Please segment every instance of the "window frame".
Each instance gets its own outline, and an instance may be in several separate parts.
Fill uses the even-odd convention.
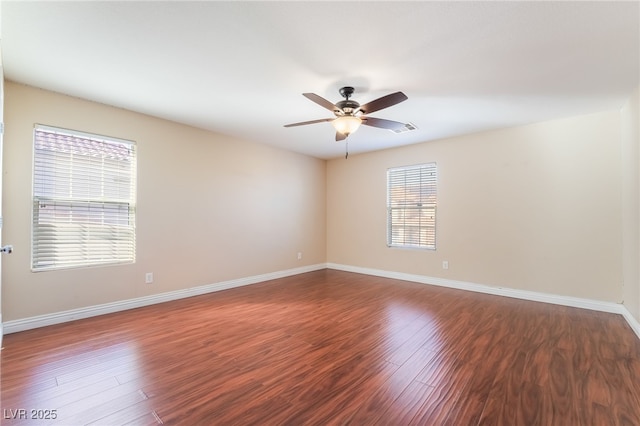
[[[137,145],[134,141],[45,125],[35,124],[33,132],[32,157],[31,258],[30,265],[33,272],[129,264],[136,262]],[[53,148],[43,148],[45,143],[60,145]],[[83,190],[74,190],[69,188],[79,187],[84,184]],[[45,207],[52,207],[51,211],[45,213]],[[61,175],[60,180],[50,177]]]
[[[437,247],[437,199],[438,171],[436,162],[430,162],[406,166],[392,167],[387,169],[387,196],[386,200],[387,214],[387,220],[386,239],[387,247],[392,248],[436,251]],[[412,191],[407,189],[407,173],[419,171],[418,181],[415,176],[410,176],[413,186],[413,201],[409,203],[406,195]],[[414,215],[408,220],[417,221],[417,224],[407,224],[407,211],[418,211],[417,220]],[[404,202],[400,203],[401,197],[392,195],[395,189],[403,192]],[[394,217],[400,215],[403,219],[403,224],[395,224]],[[399,185],[392,188],[392,183],[399,183],[400,180],[404,180],[404,185]],[[423,217],[423,213],[430,213],[431,218]],[[394,230],[403,235],[397,237],[393,234]],[[417,243],[406,242],[409,239],[416,240],[417,233]],[[420,185],[417,194],[415,187],[416,183]],[[433,176],[422,175],[423,171]],[[411,232],[407,232],[408,228],[413,228]],[[413,237],[407,237],[407,234],[413,234]],[[399,178],[404,173],[404,179]],[[415,203],[415,207],[409,205]],[[428,223],[432,221],[432,226]]]

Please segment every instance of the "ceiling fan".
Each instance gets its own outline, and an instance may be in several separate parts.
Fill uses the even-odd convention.
[[[291,127],[326,122],[331,122],[336,130],[336,141],[344,140],[351,134],[357,130],[361,124],[391,130],[399,130],[407,126],[403,123],[390,120],[368,117],[367,114],[395,105],[408,99],[404,93],[400,92],[396,92],[379,98],[362,105],[355,101],[350,99],[354,91],[353,87],[347,86],[339,89],[339,92],[345,99],[334,104],[318,95],[311,93],[302,93],[305,97],[334,113],[335,117],[288,124],[283,127]]]

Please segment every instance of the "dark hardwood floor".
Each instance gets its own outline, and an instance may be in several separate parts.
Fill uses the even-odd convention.
[[[518,300],[330,270],[323,270],[240,288],[99,317],[7,335],[1,355],[2,425],[125,425],[247,425],[324,425],[343,424],[366,425],[640,425],[640,341],[620,315]]]

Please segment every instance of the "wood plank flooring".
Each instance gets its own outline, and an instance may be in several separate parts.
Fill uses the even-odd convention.
[[[250,425],[378,425],[640,425],[640,341],[620,315],[524,301],[331,270],[323,270],[254,285],[5,336],[1,360],[2,425]]]

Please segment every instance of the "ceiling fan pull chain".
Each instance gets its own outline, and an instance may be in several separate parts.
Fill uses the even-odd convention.
[[[345,159],[348,159],[348,137],[345,141],[345,145],[346,149]]]

